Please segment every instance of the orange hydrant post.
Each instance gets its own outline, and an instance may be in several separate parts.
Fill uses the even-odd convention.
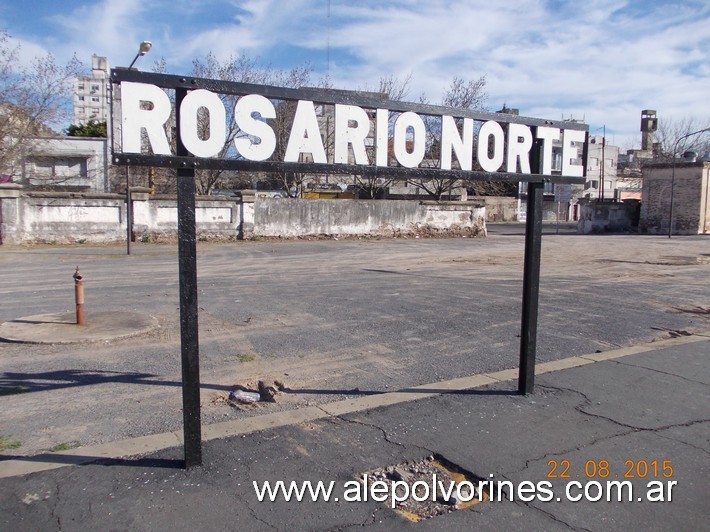
[[[80,325],[84,325],[83,307],[84,301],[84,296],[83,277],[80,272],[78,266],[73,276],[75,283],[76,316],[76,324]]]

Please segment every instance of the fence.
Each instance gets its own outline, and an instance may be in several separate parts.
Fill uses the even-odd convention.
[[[209,196],[197,197],[195,211],[198,240],[230,240],[257,237],[296,237],[314,235],[366,235],[387,236],[408,234],[426,235],[439,233],[484,236],[486,209],[482,202],[442,202],[394,200],[328,200]],[[16,184],[0,185],[0,243],[11,244],[46,243],[107,243],[125,240],[127,232],[126,195],[26,191]],[[177,239],[177,209],[175,196],[150,195],[145,188],[132,189],[132,233],[135,240],[156,241]]]

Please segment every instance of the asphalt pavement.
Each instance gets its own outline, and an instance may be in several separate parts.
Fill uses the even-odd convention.
[[[9,248],[0,249],[1,330],[47,333],[48,343],[0,343],[0,530],[193,530],[340,530],[363,527],[379,529],[707,530],[709,353],[707,268],[710,261],[709,241],[703,237],[664,238],[633,235],[578,236],[546,226],[543,249],[536,389],[530,396],[518,395],[516,378],[523,240],[520,226],[492,226],[487,239],[263,242],[198,246],[203,433],[203,466],[184,470],[182,448],[176,251],[173,246],[135,245],[131,257],[116,246]],[[431,471],[462,486],[483,482],[478,505],[439,494],[434,502],[395,508],[372,493],[355,501],[348,482],[381,479],[403,491],[418,481],[432,482]],[[266,481],[333,482],[332,501],[259,500]],[[266,376],[285,381],[273,404],[231,405],[226,396],[239,385],[252,386]],[[74,270],[79,264],[85,277],[88,328],[71,324]],[[78,335],[66,343],[56,341],[61,335]]]
[[[490,373],[393,392],[353,398],[313,411],[273,418],[259,430],[250,430],[234,422],[219,428],[223,434],[203,443],[203,465],[184,470],[182,445],[136,456],[102,458],[90,448],[0,462],[0,476],[7,475],[9,467],[21,467],[0,480],[0,527],[5,530],[367,530],[708,530],[707,494],[710,490],[708,428],[710,373],[710,332],[539,364],[534,394],[518,395],[513,371]],[[364,478],[369,474],[369,490],[377,477],[391,487],[411,466],[432,461],[460,474],[457,486],[482,485],[481,503],[465,507],[466,490],[461,500],[430,504],[426,512],[441,513],[418,521],[410,506],[392,508],[392,498],[383,501],[382,491],[366,491]],[[334,485],[328,501],[322,491],[319,496],[287,501],[281,491],[272,502],[263,496],[264,482],[308,481]],[[62,467],[28,474],[43,461]],[[420,485],[414,493],[422,499],[430,488]],[[407,488],[402,484],[393,492],[403,499]],[[434,475],[413,477],[430,485]]]

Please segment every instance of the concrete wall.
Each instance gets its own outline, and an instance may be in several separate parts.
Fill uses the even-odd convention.
[[[473,196],[468,199],[485,205],[487,222],[514,222],[518,221],[518,202],[517,198],[513,197],[483,196]]]
[[[557,221],[558,217],[560,221],[566,221],[570,215],[568,214],[570,210],[570,202],[561,202],[559,204],[551,199],[544,199],[542,207],[542,217],[543,221]],[[524,222],[527,214],[527,198],[522,198],[520,204],[520,210],[518,212],[516,221]]]
[[[311,235],[379,235],[388,236],[400,234],[424,235],[442,233],[476,235],[485,235],[485,206],[476,202],[433,202],[366,200],[312,200],[249,198],[240,199],[221,196],[197,197],[195,210],[198,240],[228,240],[255,236],[292,237]],[[0,185],[0,243],[11,244],[40,243],[97,243],[126,241],[127,215],[125,196],[115,194],[47,193],[26,191],[16,184]],[[132,195],[134,240],[152,241],[173,240],[177,237],[177,209],[175,196],[151,196],[143,189],[135,189]]]
[[[4,183],[0,185],[0,245],[5,242],[9,243],[18,241],[18,234],[19,230],[18,223],[19,215],[18,211],[19,205],[19,199],[23,186],[10,183]]]
[[[673,194],[673,234],[710,234],[709,174],[710,170],[710,162],[699,162],[693,163],[677,162],[675,168],[675,176],[673,180],[673,166],[669,164],[648,165],[643,168],[643,181],[640,229],[651,234],[668,232],[670,215],[671,182],[674,181]]]
[[[125,196],[116,194],[95,194],[23,191],[16,185],[0,185],[0,243],[100,243],[126,241],[127,216]],[[175,239],[177,231],[177,210],[175,197],[164,196],[152,197],[142,191],[133,194],[133,233],[136,240],[148,240]],[[241,229],[242,214],[241,201],[219,197],[197,197],[195,210],[198,240],[236,239]]]
[[[87,198],[83,194],[61,193],[25,193],[4,187],[0,189],[0,210],[2,217],[0,224],[0,243],[27,243],[36,242],[59,243],[88,242],[107,242],[120,240],[123,235],[125,239],[125,205],[121,196],[110,194],[93,194]]]
[[[168,240],[176,238],[177,226],[177,198],[173,195],[161,195],[151,196],[147,193],[133,193],[133,230],[136,240]],[[241,231],[242,211],[241,201],[237,199],[219,196],[197,196],[195,204],[195,215],[197,235],[198,240],[223,240],[236,239]]]
[[[632,200],[621,203],[594,201],[584,202],[580,201],[580,209],[579,218],[577,226],[578,232],[584,234],[610,232],[635,232],[638,230],[639,212],[639,202]]]
[[[258,236],[279,236],[290,237],[306,235],[382,235],[389,236],[397,234],[464,233],[476,235],[485,233],[485,207],[477,202],[442,202],[394,200],[313,200],[291,199],[265,199],[257,198],[254,204],[254,224],[253,235]]]

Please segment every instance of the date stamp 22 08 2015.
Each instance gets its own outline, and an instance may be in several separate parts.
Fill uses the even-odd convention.
[[[644,479],[648,478],[655,479],[663,478],[668,479],[673,478],[674,472],[671,460],[626,459],[622,464],[613,464],[609,461],[604,459],[595,460],[590,458],[582,464],[573,464],[570,460],[564,459],[559,460],[551,459],[547,462],[548,468],[547,479],[570,479],[574,478],[601,479],[612,478],[637,479]]]

